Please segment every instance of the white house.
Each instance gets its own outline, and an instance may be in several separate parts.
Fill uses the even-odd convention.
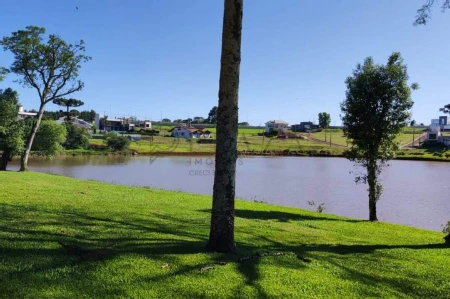
[[[285,132],[288,130],[288,126],[289,124],[281,120],[272,120],[265,123],[265,132],[270,132],[271,130],[275,130]]]
[[[143,123],[143,127],[147,129],[151,129],[152,127],[152,122],[150,121],[144,121]]]
[[[168,131],[171,132],[171,136],[178,138],[210,138],[211,136],[211,132],[202,128],[197,128],[190,126],[177,126]]]
[[[24,112],[24,110],[22,106],[19,107],[18,115],[18,119],[22,119],[28,117],[34,117],[38,114],[36,113],[28,112]]]
[[[428,130],[427,131],[426,135],[427,133],[426,140],[429,141],[438,141],[440,136],[441,136],[441,127],[439,119],[432,119]]]

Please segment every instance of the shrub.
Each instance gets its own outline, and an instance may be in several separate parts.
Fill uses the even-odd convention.
[[[32,150],[38,151],[42,154],[46,155],[51,156],[55,154],[62,149],[61,144],[64,143],[66,136],[66,131],[65,127],[53,121],[49,120],[43,120],[37,132],[33,143]]]
[[[119,136],[113,133],[108,133],[105,137],[107,145],[110,149],[117,151],[128,149],[130,142],[131,142],[127,137],[123,136]],[[108,135],[111,134],[113,135]]]
[[[214,144],[216,143],[216,139],[199,139],[198,138],[197,143],[202,144]]]
[[[450,221],[449,221],[444,225],[443,226],[443,231],[441,232],[448,234],[450,234]]]
[[[65,123],[65,126],[67,131],[66,140],[63,144],[64,149],[77,149],[81,148],[85,149],[89,147],[89,134],[85,129],[76,127],[71,123]]]

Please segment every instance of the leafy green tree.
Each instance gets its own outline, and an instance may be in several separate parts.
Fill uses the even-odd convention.
[[[44,111],[43,118],[41,119],[46,120],[58,120],[60,117],[65,115],[65,113],[61,110],[57,111]]]
[[[10,51],[14,56],[14,60],[9,70],[22,78],[18,81],[25,87],[30,87],[36,89],[39,97],[40,104],[36,123],[35,121],[26,142],[25,149],[21,157],[21,171],[27,170],[28,158],[42,118],[46,104],[54,100],[68,95],[81,90],[84,85],[82,81],[77,80],[81,64],[91,59],[89,56],[84,55],[85,49],[84,43],[82,40],[78,43],[73,45],[67,43],[57,35],[51,34],[44,40],[45,29],[40,27],[33,26],[29,26],[24,30],[20,30],[12,33],[11,36],[4,37],[0,42],[5,51]]]
[[[5,76],[8,72],[9,71],[5,68],[4,67],[0,66],[0,82],[2,82],[3,81]]]
[[[62,145],[65,141],[67,132],[65,126],[59,124],[54,121],[48,120],[43,120],[36,134],[34,143],[33,144],[33,151],[36,151],[43,155],[48,156],[52,156],[62,150]]]
[[[387,162],[394,157],[394,151],[398,148],[398,144],[395,140],[396,135],[400,133],[410,116],[409,110],[414,106],[411,97],[411,89],[417,89],[418,85],[414,83],[410,88],[407,83],[408,79],[407,68],[403,61],[400,53],[393,53],[389,58],[386,65],[376,65],[371,57],[367,58],[363,65],[358,64],[352,75],[346,79],[347,88],[345,101],[341,103],[342,118],[345,136],[350,140],[351,149],[345,153],[348,159],[365,168],[366,172],[356,176],[355,181],[369,184],[369,218],[372,222],[377,220],[376,204],[382,194],[382,186],[378,180],[383,167],[387,166]]]
[[[323,130],[324,128],[325,134],[325,142],[326,140],[326,129],[330,127],[329,126],[331,122],[331,117],[329,113],[323,112],[321,113],[319,113],[318,116],[319,125]]]
[[[235,191],[238,124],[238,99],[241,52],[242,21],[243,11],[243,0],[225,0],[222,37],[221,64],[219,86],[219,101],[218,108],[213,108],[208,117],[211,123],[216,123],[215,112],[217,119],[217,132],[215,162],[215,170],[213,192],[213,198],[209,239],[207,246],[210,250],[218,252],[234,252],[236,248],[234,237]]]
[[[67,121],[70,120],[70,115],[71,115],[73,110],[69,111],[70,108],[75,107],[79,107],[84,105],[84,102],[83,102],[79,100],[73,99],[58,98],[53,100],[53,103],[60,106],[66,107],[66,119]],[[74,110],[77,112],[79,111]]]
[[[331,118],[330,114],[326,113],[327,112],[323,112],[318,114],[319,124],[319,126],[323,129],[328,128],[331,122]]]
[[[85,110],[80,112],[79,117],[80,118],[88,122],[93,122],[95,121],[95,117],[96,113],[94,110],[90,110],[90,111]]]
[[[237,124],[239,125],[237,126],[249,126],[249,123],[247,122],[242,122]]]
[[[163,121],[161,122],[166,123],[171,123],[171,120],[167,118],[165,118],[161,120]]]
[[[6,170],[8,162],[12,160],[13,156],[19,154],[22,150],[24,145],[23,132],[23,126],[21,122],[17,121],[17,117],[19,108],[18,93],[10,88],[7,88],[4,92],[0,94],[0,151],[2,151],[0,170]]]
[[[20,154],[23,149],[25,143],[23,135],[24,135],[24,130],[23,121],[16,121],[11,123],[8,127],[0,127],[0,150],[4,151],[2,153],[0,169],[1,171],[7,170],[7,166],[14,156]]]
[[[414,127],[416,125],[416,121],[415,120],[411,120],[410,125],[412,127]]]
[[[63,142],[63,147],[67,149],[81,149],[79,148],[85,149],[89,147],[89,140],[90,134],[83,128],[78,128],[70,122],[67,122],[63,125],[65,125],[67,133],[66,139],[64,143]]]
[[[69,115],[72,117],[77,117],[77,119],[80,115],[80,111],[76,109],[72,109],[69,111]]]
[[[206,120],[207,123],[211,124],[215,124],[217,121],[217,113],[218,107],[216,106],[214,106],[210,111]]]
[[[432,10],[435,5],[438,5],[438,1],[434,0],[425,0],[425,4],[423,4],[421,8],[417,10],[417,14],[416,19],[414,23],[414,25],[426,25],[427,23],[431,18],[431,14]],[[450,0],[444,0],[444,1],[441,6],[441,8],[442,12],[443,12],[448,9],[450,10]]]
[[[120,136],[114,133],[108,133],[106,134],[105,135],[105,139],[107,146],[111,149],[116,151],[120,151],[128,149],[131,142],[128,138],[124,136]]]

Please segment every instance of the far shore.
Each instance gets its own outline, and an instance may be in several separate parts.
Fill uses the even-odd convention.
[[[139,152],[132,150],[116,152],[104,150],[66,150],[58,153],[56,156],[65,156],[69,155],[73,156],[84,155],[108,155],[115,156],[119,155],[132,156],[171,156],[175,157],[180,156],[215,156],[215,152],[201,152],[197,151],[189,152],[164,151],[146,152]],[[286,150],[269,150],[265,151],[238,151],[238,156],[273,157],[316,157],[345,158],[343,151],[341,152],[322,150],[300,150],[296,151]],[[419,150],[409,150],[405,151],[399,151],[394,160],[426,161],[441,162],[450,162],[450,156],[433,153],[425,153]],[[32,153],[32,156],[42,156],[38,153]]]

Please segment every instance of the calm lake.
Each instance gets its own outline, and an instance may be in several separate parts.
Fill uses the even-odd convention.
[[[256,200],[281,205],[316,210],[318,205],[324,203],[325,213],[329,213],[363,219],[368,219],[368,203],[367,186],[353,183],[356,170],[352,163],[342,158],[278,157],[248,157],[237,159],[237,176],[236,197],[252,201]],[[89,179],[133,186],[147,186],[164,189],[211,195],[213,186],[214,159],[210,157],[142,157],[116,156],[68,156],[51,159],[33,158],[29,160],[29,168],[33,171],[53,173],[81,179]],[[381,199],[378,203],[378,220],[441,231],[443,224],[450,220],[450,164],[438,162],[394,161],[382,172],[382,180],[384,191]],[[18,161],[13,161],[8,169],[18,169]],[[308,205],[308,201],[315,201],[315,206]]]

